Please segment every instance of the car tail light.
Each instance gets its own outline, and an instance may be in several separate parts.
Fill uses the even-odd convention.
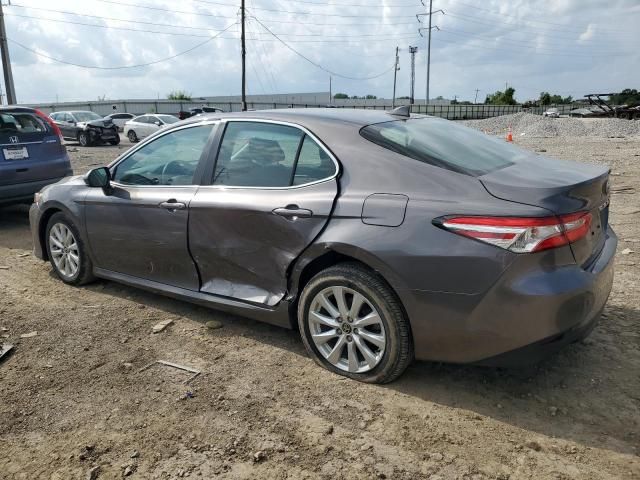
[[[38,116],[46,122],[51,128],[55,135],[56,134],[59,137],[61,144],[63,140],[62,132],[56,123],[48,116],[41,111],[39,110],[35,110],[36,115]]]
[[[524,253],[535,252],[570,244],[586,236],[590,230],[592,215],[588,212],[578,212],[572,214],[548,217],[498,217],[476,216],[456,216],[440,218],[434,222],[438,225],[454,233],[481,241],[518,253]]]

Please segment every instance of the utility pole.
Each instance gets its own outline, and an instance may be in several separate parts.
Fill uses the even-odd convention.
[[[329,80],[329,103],[330,105],[334,102],[332,102],[333,98],[332,93],[332,78],[330,75]]]
[[[392,104],[392,108],[395,108],[396,88],[397,71],[399,70],[399,58],[398,54],[399,50],[399,47],[396,47],[395,57],[394,74],[393,93]]]
[[[411,55],[411,66],[410,89],[410,103],[413,105],[415,102],[415,55],[418,50],[418,46],[409,46],[409,51]]]
[[[477,98],[479,91],[479,89],[475,89],[475,93],[474,104],[478,103],[477,102]]]
[[[4,76],[5,88],[7,96],[7,104],[12,105],[17,103],[16,98],[11,66],[4,19],[2,0],[0,0],[0,52],[1,56]]]
[[[433,0],[429,0],[429,12],[428,35],[427,58],[426,86],[426,90],[425,105],[428,109],[429,99],[429,95],[430,73],[430,58],[431,42],[432,20],[432,13],[433,15],[432,6]],[[425,109],[425,113],[429,113],[426,111]]]
[[[241,47],[242,69],[242,81],[241,104],[241,111],[247,111],[246,94],[246,57],[245,34],[245,0],[241,0]]]

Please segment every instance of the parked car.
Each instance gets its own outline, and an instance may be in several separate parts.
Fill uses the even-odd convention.
[[[187,111],[180,111],[178,117],[181,120],[205,113],[214,113],[219,112],[223,113],[223,110],[216,107],[201,106],[203,107],[198,107],[192,108]]]
[[[61,131],[64,139],[77,141],[83,147],[106,143],[113,145],[119,145],[120,139],[117,127],[110,118],[104,118],[94,112],[88,111],[64,111],[51,113],[50,117],[56,124]]]
[[[35,193],[48,184],[54,183],[64,177],[72,174],[70,161],[59,130],[55,123],[43,113],[31,108],[16,106],[0,107],[0,205],[16,203],[31,203]]]
[[[561,117],[560,116],[559,110],[556,108],[550,108],[544,112],[543,113],[542,115],[546,117],[557,118]]]
[[[124,132],[124,125],[126,121],[133,119],[135,115],[128,113],[113,113],[104,118],[110,118],[117,127],[120,132]]]
[[[617,237],[608,223],[609,171],[606,167],[546,158],[450,121],[433,117],[409,116],[407,107],[392,111],[325,109],[293,109],[201,116],[167,128],[120,156],[111,164],[43,189],[29,210],[36,256],[50,260],[56,275],[67,284],[79,285],[101,277],[285,327],[298,328],[309,354],[329,371],[367,382],[388,382],[399,376],[413,359],[463,363],[474,362],[505,365],[537,359],[563,345],[584,338],[594,326],[611,290]]]
[[[141,139],[146,137],[156,132],[166,126],[179,121],[179,119],[171,115],[155,114],[146,114],[135,118],[126,122],[124,125],[124,132],[128,139],[133,143],[137,142]]]

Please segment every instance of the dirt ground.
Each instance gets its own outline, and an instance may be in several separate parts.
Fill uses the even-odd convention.
[[[611,221],[620,237],[613,291],[599,326],[589,338],[535,367],[518,371],[416,362],[397,382],[383,386],[365,385],[336,376],[318,367],[306,354],[297,333],[216,312],[105,281],[81,288],[68,287],[53,277],[50,266],[30,256],[31,246],[26,207],[0,210],[0,339],[15,344],[15,352],[0,364],[0,478],[5,479],[168,478],[276,479],[619,479],[640,478],[640,168],[640,138],[561,138],[517,140],[526,147],[557,157],[608,163],[614,170]],[[69,148],[76,174],[109,161],[126,148],[126,142],[119,147]],[[201,370],[202,374],[186,386],[189,375],[160,365],[139,371],[155,360],[171,361]],[[152,325],[171,318],[174,322],[164,332],[152,335]],[[220,321],[223,328],[207,328],[206,321]]]

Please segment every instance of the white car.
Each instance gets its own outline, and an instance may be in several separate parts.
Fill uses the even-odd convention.
[[[554,118],[559,118],[560,116],[559,110],[556,108],[550,108],[544,112],[542,116]]]
[[[130,142],[134,143],[154,133],[162,128],[166,125],[178,122],[180,120],[172,115],[158,114],[148,114],[136,117],[128,121],[124,125],[124,132]]]
[[[124,131],[124,124],[131,119],[135,118],[135,115],[128,113],[113,113],[104,118],[110,118],[117,127],[120,132]]]

